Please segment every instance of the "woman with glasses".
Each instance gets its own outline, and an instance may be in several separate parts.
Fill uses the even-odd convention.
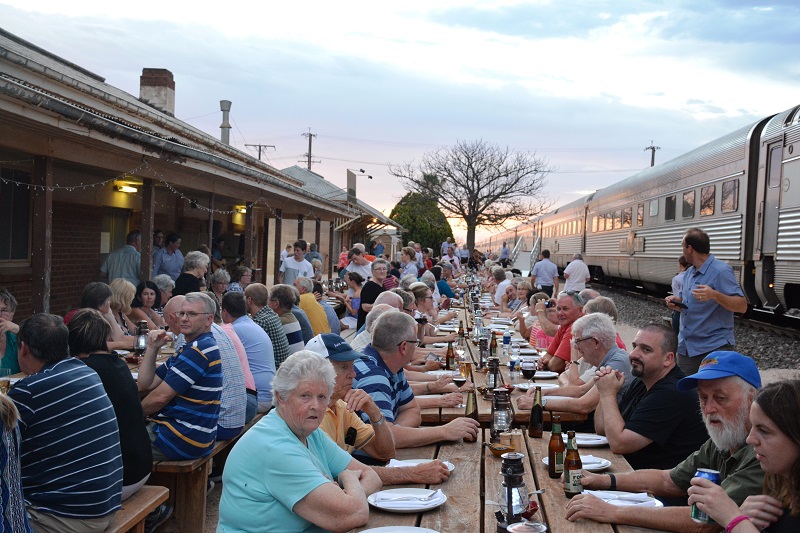
[[[0,291],[0,357],[0,369],[9,369],[11,374],[20,373],[17,354],[17,334],[19,331],[19,326],[13,322],[14,314],[17,306],[17,302],[13,295],[3,287]]]
[[[252,270],[244,266],[239,266],[235,268],[230,276],[231,281],[227,288],[227,291],[239,292],[243,292],[247,285],[250,285],[252,274]]]
[[[451,342],[456,340],[457,336],[455,332],[445,336],[437,336],[434,327],[433,317],[436,314],[433,305],[433,293],[424,283],[419,282],[411,285],[410,289],[415,298],[417,310],[415,318],[422,327],[422,344],[428,344],[438,342]]]
[[[210,276],[211,290],[216,296],[218,301],[221,301],[223,296],[228,291],[228,286],[231,282],[231,278],[228,272],[223,269],[218,269]]]

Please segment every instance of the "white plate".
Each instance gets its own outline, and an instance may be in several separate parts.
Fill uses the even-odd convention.
[[[560,386],[556,384],[549,383],[536,383],[530,384],[526,382],[515,384],[515,387],[521,390],[535,389],[537,386],[542,388],[542,390],[549,389],[559,388]]]
[[[433,461],[432,459],[410,459],[398,460],[392,459],[387,466],[392,467],[405,467],[412,466],[429,463]],[[442,461],[451,473],[453,472],[455,467],[454,464],[448,461]]]
[[[382,527],[377,527],[370,529],[366,529],[361,533],[440,533],[434,529],[429,529],[425,527],[403,526],[384,526]]]
[[[537,371],[534,377],[534,379],[554,379],[558,377],[558,373],[557,372],[547,371]]]
[[[377,501],[379,497],[385,497],[389,498],[405,496],[414,496],[425,497],[431,494],[432,489],[405,488],[383,490],[374,493],[368,497],[368,503],[373,506],[379,509],[391,512],[404,513],[414,513],[434,509],[444,504],[447,500],[446,496],[442,491],[435,499],[428,501],[417,501],[411,500],[402,502],[402,507],[399,506],[397,501]]]
[[[113,351],[115,352],[115,353],[121,356],[124,356],[130,354],[130,351],[118,349]]]
[[[606,459],[600,458],[593,458],[596,460],[588,463],[583,462],[583,470],[591,472],[600,472],[610,467],[612,463]],[[547,466],[550,464],[547,456],[542,459],[543,464]]]
[[[457,327],[453,326],[439,326],[438,329],[438,331],[442,332],[443,331],[449,332],[453,332],[457,331]]]
[[[538,356],[539,354],[538,350],[534,348],[521,348],[520,350],[520,354],[523,355],[533,355]]]
[[[454,371],[452,370],[431,370],[433,371],[428,371],[425,373],[435,376],[450,375],[452,376]]]
[[[435,343],[432,343],[431,346],[435,348],[445,348],[447,347],[447,343],[439,342]]]
[[[134,380],[138,380],[138,372],[131,372],[131,375]]]
[[[576,433],[576,442],[579,447],[602,447],[608,445],[608,439],[604,436],[602,436],[590,433]]]
[[[663,503],[656,499],[648,496],[644,493],[633,493],[621,491],[594,491],[588,490],[584,493],[592,494],[612,505],[625,506],[663,507]]]

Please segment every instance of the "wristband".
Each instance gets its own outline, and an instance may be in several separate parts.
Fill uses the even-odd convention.
[[[745,515],[740,515],[730,521],[730,523],[726,526],[725,531],[727,533],[731,533],[735,527],[739,524],[744,521],[748,521],[751,519]]]
[[[375,421],[371,421],[371,423],[373,427],[377,427],[383,425],[385,421],[385,416],[382,412],[379,420]]]
[[[613,490],[612,491],[616,490],[617,486],[615,474],[609,473],[608,475],[610,479],[610,483],[609,490]]]

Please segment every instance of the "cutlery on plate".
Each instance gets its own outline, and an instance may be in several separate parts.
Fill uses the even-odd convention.
[[[394,497],[376,496],[375,502],[403,501],[422,501],[420,502],[430,501],[438,497],[441,493],[441,489],[433,491],[429,495],[425,496],[421,496],[407,495]]]

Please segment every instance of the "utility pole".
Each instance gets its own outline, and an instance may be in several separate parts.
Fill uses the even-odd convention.
[[[262,150],[262,148],[276,148],[275,145],[250,144],[245,144],[246,147],[253,147],[257,148],[259,161],[261,160]]]
[[[651,139],[651,145],[647,147],[644,148],[644,151],[651,151],[651,167],[655,166],[654,165],[655,155],[655,151],[660,149],[661,148],[653,145],[653,141]]]
[[[308,150],[306,154],[303,155],[307,158],[307,169],[311,171],[312,163],[319,163],[322,161],[312,161],[312,142],[313,138],[317,136],[317,134],[312,134],[309,126],[309,131],[306,133],[300,134],[304,137],[308,137]]]

